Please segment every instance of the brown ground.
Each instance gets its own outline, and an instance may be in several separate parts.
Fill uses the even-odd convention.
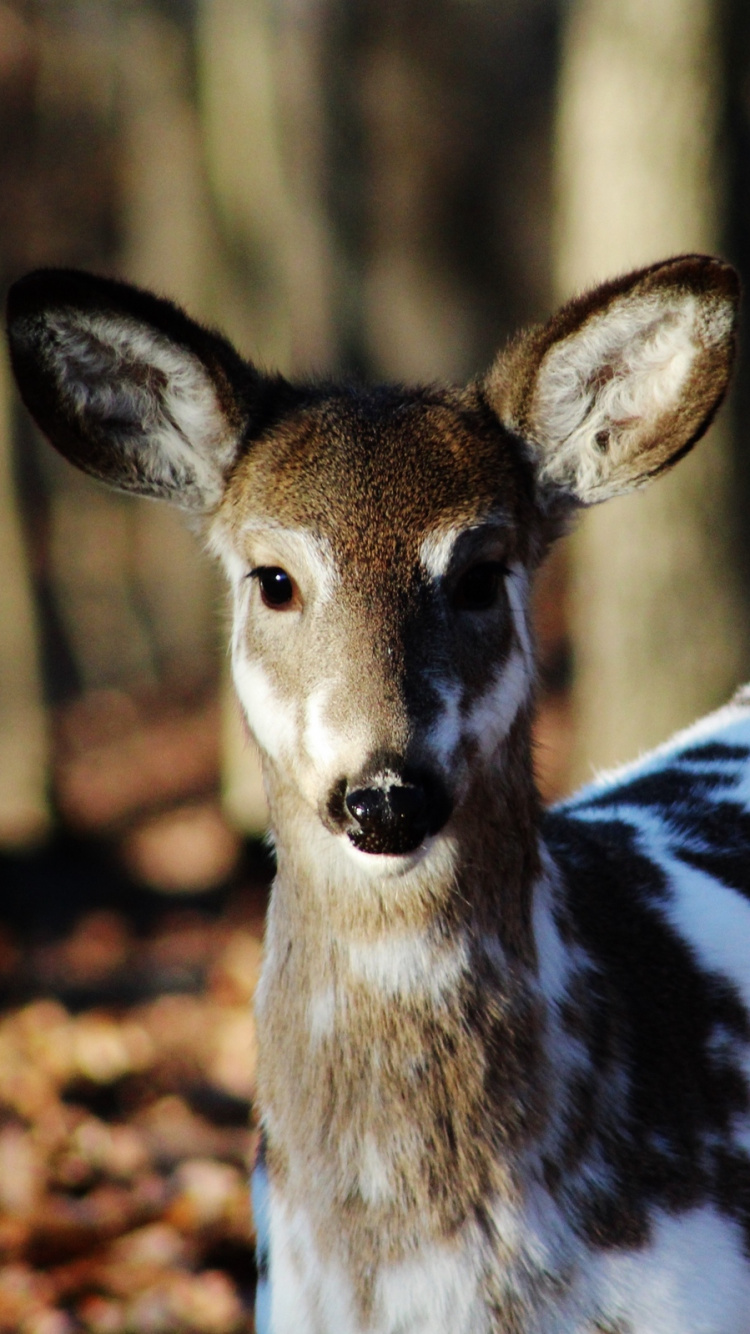
[[[60,844],[42,866],[27,861],[4,864],[10,922],[0,932],[0,985],[7,1005],[0,1017],[0,1332],[28,1334],[179,1334],[227,1334],[252,1330],[253,1232],[246,1183],[254,1145],[249,1119],[253,1088],[255,1038],[250,1003],[259,965],[264,889],[247,875],[229,892],[204,896],[187,908],[131,887],[124,907],[65,904],[58,917],[49,866],[60,872],[58,893],[106,868],[90,864],[86,845]],[[39,911],[30,917],[21,901],[26,883]]]

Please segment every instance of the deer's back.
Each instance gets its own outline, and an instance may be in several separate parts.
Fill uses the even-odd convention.
[[[744,1286],[750,1231],[750,697],[748,693],[631,766],[600,780],[547,815],[545,835],[562,875],[571,940],[582,949],[581,1004],[572,988],[562,1019],[568,1035],[586,1051],[574,1097],[565,1104],[556,1161],[547,1165],[552,1192],[572,1203],[576,1229],[592,1243],[597,1268],[626,1272],[637,1293],[640,1274],[659,1273],[670,1303],[686,1304],[678,1328],[719,1328],[686,1307],[718,1291],[717,1281],[726,1266],[725,1291]]]

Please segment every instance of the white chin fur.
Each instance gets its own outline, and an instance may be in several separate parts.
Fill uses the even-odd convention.
[[[409,853],[400,855],[388,854],[367,853],[355,847],[346,834],[334,836],[346,855],[350,856],[359,868],[378,878],[401,876],[412,870],[428,856],[438,839],[439,835],[427,837],[416,849]]]

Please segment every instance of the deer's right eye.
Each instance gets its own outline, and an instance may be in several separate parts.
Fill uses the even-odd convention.
[[[462,574],[453,590],[451,601],[454,609],[461,611],[480,612],[488,610],[495,606],[499,596],[506,568],[500,561],[481,561],[471,567]]]
[[[250,577],[258,581],[263,604],[270,609],[277,610],[294,610],[300,605],[300,598],[298,589],[292,578],[280,567],[262,567],[252,570]]]

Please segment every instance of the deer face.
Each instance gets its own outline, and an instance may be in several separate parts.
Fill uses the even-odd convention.
[[[366,854],[409,854],[441,829],[469,789],[472,768],[494,754],[532,690],[533,666],[525,603],[534,524],[531,471],[518,446],[470,393],[416,394],[390,390],[352,395],[335,393],[293,415],[240,460],[212,528],[212,543],[223,559],[234,590],[233,659],[235,682],[251,728],[270,761],[293,777],[306,802],[317,810],[326,828]]]
[[[723,395],[731,366],[737,283],[732,269],[718,261],[691,255],[621,278],[565,306],[547,325],[520,336],[482,380],[464,390],[298,388],[256,372],[218,335],[202,329],[171,304],[122,284],[64,271],[35,273],[14,286],[8,304],[13,365],[27,406],[53,443],[78,466],[120,488],[163,497],[206,517],[210,542],[226,567],[234,591],[232,650],[236,686],[277,792],[282,785],[318,817],[329,836],[370,863],[416,854],[472,800],[477,778],[496,759],[519,717],[526,717],[534,678],[526,602],[529,575],[553,528],[573,509],[637,487],[685,453],[704,430]]]

